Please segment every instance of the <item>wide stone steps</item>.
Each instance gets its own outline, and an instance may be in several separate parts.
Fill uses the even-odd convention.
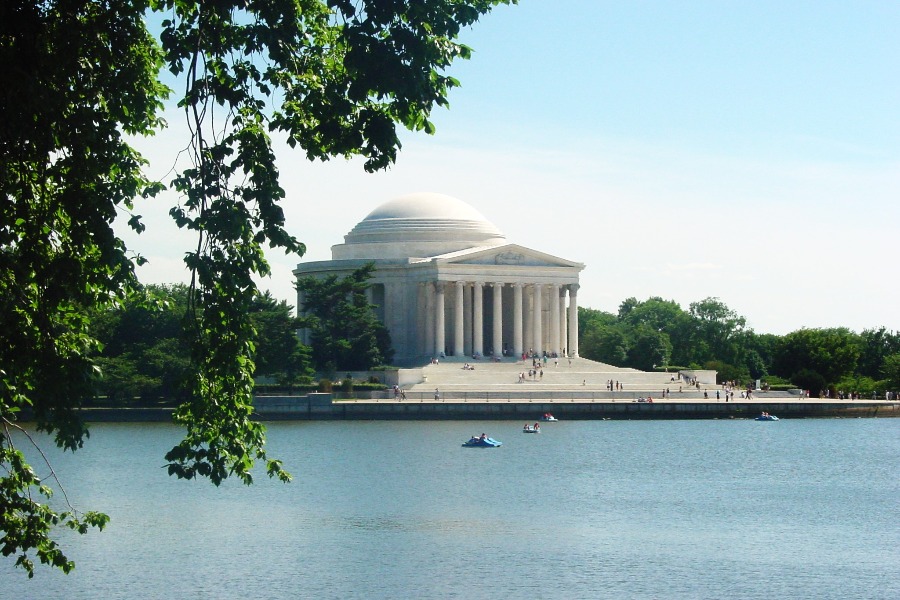
[[[634,369],[622,368],[581,358],[556,360],[551,358],[539,368],[534,376],[529,376],[528,372],[533,369],[531,360],[524,361],[507,358],[499,362],[450,358],[440,360],[438,365],[429,365],[423,368],[424,382],[408,387],[409,391],[418,392],[432,391],[437,388],[443,391],[520,391],[557,390],[606,391],[608,381],[619,382],[622,390],[630,392],[646,391],[658,396],[666,387],[673,393],[677,392],[680,386],[687,388],[685,384],[677,380],[677,374],[639,371]],[[464,369],[465,364],[471,365],[474,369]],[[526,374],[524,380],[519,380],[522,373]]]

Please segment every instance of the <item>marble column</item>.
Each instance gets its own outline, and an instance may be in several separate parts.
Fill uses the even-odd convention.
[[[577,292],[580,286],[577,284],[571,284],[569,287],[569,334],[568,338],[569,348],[569,356],[574,357],[578,357],[578,323],[577,300]]]
[[[472,295],[473,289],[471,284],[466,283],[464,289],[464,354],[470,357],[473,353],[472,349],[473,341],[473,306]]]
[[[424,353],[429,354],[434,353],[435,347],[435,299],[434,286],[429,283],[424,284],[425,320],[425,348]]]
[[[561,350],[560,342],[559,313],[559,284],[552,284],[550,288],[550,310],[548,315],[550,327],[550,351],[558,356]]]
[[[568,346],[567,339],[567,329],[566,306],[566,286],[561,286],[559,290],[559,314],[558,316],[560,324],[560,344],[561,350],[564,355],[567,351]]]
[[[523,299],[524,303],[523,310],[523,324],[524,332],[523,351],[534,350],[533,345],[533,290],[532,286],[528,285],[523,288],[524,295]]]
[[[434,309],[435,319],[435,357],[438,357],[444,353],[445,347],[445,313],[444,282],[438,281],[435,284],[435,305]]]
[[[523,344],[523,283],[516,283],[514,286],[513,330],[514,344],[513,350],[517,358],[521,356],[524,351]]]
[[[416,294],[415,299],[415,309],[416,319],[414,333],[415,331],[415,339],[411,340],[411,348],[417,356],[430,352],[430,348],[424,345],[427,319],[425,294],[426,296],[425,287],[422,283],[417,283],[415,290]]]
[[[503,283],[495,282],[493,285],[493,355],[496,357],[502,357],[502,295]]]
[[[543,348],[542,321],[542,299],[543,285],[538,283],[534,284],[533,328],[533,346],[535,351],[539,356],[542,352]]]
[[[464,357],[464,291],[465,283],[458,280],[455,284],[454,313],[454,340],[453,355],[457,357]]]
[[[484,352],[483,333],[483,282],[477,281],[473,285],[473,356],[476,354],[483,356]]]

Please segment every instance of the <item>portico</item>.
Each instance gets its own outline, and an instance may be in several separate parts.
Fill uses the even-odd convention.
[[[377,266],[371,281],[376,311],[391,333],[397,364],[408,364],[442,356],[520,356],[526,352],[578,356],[577,315],[578,277],[584,265],[515,244],[510,244],[496,228],[470,206],[452,197],[435,194],[416,194],[388,202],[371,213],[345,237],[345,243],[332,248],[333,261],[299,264],[295,272],[296,277],[348,273],[369,261]],[[302,312],[302,297],[297,302]]]
[[[532,281],[535,277],[525,277],[523,282],[505,276],[505,280],[488,282],[462,279],[438,279],[418,283],[416,322],[425,324],[426,330],[420,331],[416,341],[418,354],[438,356],[520,356],[527,351],[560,356],[567,355],[578,356],[577,331],[573,334],[566,326],[570,321],[577,328],[577,285],[570,283]],[[526,325],[531,335],[527,338],[523,335]],[[452,299],[448,299],[448,290],[452,290]],[[529,299],[527,306],[523,301],[523,296]],[[570,313],[576,316],[570,320]]]

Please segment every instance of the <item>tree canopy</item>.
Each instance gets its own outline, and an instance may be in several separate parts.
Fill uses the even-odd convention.
[[[73,567],[50,534],[61,523],[79,530],[106,524],[105,515],[68,510],[58,513],[36,498],[52,493],[39,479],[13,441],[17,411],[30,408],[40,430],[54,434],[57,445],[75,451],[87,435],[77,409],[92,392],[98,344],[90,329],[91,315],[104,307],[126,302],[140,288],[134,269],[143,259],[130,253],[112,225],[123,218],[137,232],[145,228],[133,205],[136,197],[151,198],[167,186],[180,196],[170,213],[179,226],[196,233],[196,245],[185,253],[193,275],[186,301],[191,329],[187,400],[176,412],[176,421],[186,427],[185,439],[166,455],[170,473],[183,478],[206,476],[215,484],[233,475],[250,484],[254,462],[265,461],[269,475],[289,480],[279,461],[266,458],[263,426],[250,419],[254,363],[252,307],[259,293],[252,277],[268,275],[265,247],[301,255],[306,248],[288,232],[279,202],[284,199],[269,135],[276,131],[312,159],[359,155],[369,171],[389,166],[401,148],[396,126],[432,133],[431,109],[447,104],[447,94],[458,82],[444,72],[455,58],[469,58],[470,49],[456,41],[458,33],[496,5],[515,0],[424,0],[410,3],[375,0],[225,0],[214,2],[187,0],[7,0],[0,9],[0,199],[0,325],[7,339],[0,349],[0,462],[5,470],[0,482],[0,549],[32,574],[34,557],[68,571]],[[145,161],[125,136],[148,136],[163,130],[163,104],[173,95],[190,129],[185,147],[191,163],[167,182],[150,181],[144,173]],[[161,82],[162,67],[177,78],[177,94]],[[147,28],[150,15],[162,17],[158,31]]]
[[[817,329],[801,329],[782,336],[756,333],[746,325],[746,320],[717,298],[707,298],[690,304],[686,311],[677,303],[654,296],[642,301],[632,297],[623,301],[616,315],[579,306],[580,353],[587,358],[642,370],[669,366],[712,369],[718,371],[720,381],[733,380],[746,383],[753,379],[776,378],[816,394],[823,390],[868,392],[900,387],[896,367],[900,353],[900,332],[891,332],[884,328],[867,330],[858,334],[843,328]]]
[[[120,305],[100,311],[92,319],[92,332],[102,346],[95,361],[99,368],[98,382],[95,389],[107,405],[122,405],[133,401],[170,403],[175,400],[184,400],[190,372],[188,337],[192,327],[186,320],[189,287],[184,284],[146,286],[144,297],[132,297]],[[299,377],[312,375],[309,348],[302,346],[296,335],[298,320],[293,314],[293,308],[284,301],[277,301],[266,291],[254,301],[250,316],[256,333],[253,340],[255,356],[255,378],[265,377],[281,384],[293,384]]]
[[[373,312],[374,306],[367,300],[366,291],[370,286],[367,282],[375,268],[374,263],[368,263],[346,276],[329,275],[321,279],[311,276],[298,280],[297,287],[304,294],[302,325],[310,330],[312,357],[316,369],[327,372],[333,372],[337,369],[348,370],[368,370],[373,367],[388,365],[393,356],[389,332]]]

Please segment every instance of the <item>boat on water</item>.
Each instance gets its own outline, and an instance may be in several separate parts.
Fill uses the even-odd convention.
[[[483,433],[482,436],[474,436],[461,445],[464,447],[480,447],[484,448],[497,447],[501,446],[502,442],[486,436]]]
[[[534,425],[527,425],[529,424],[524,425],[523,429],[523,433],[540,433],[540,428],[539,424],[535,423]]]
[[[553,414],[547,413],[542,416],[540,420],[546,422],[554,422],[559,420],[552,415]]]
[[[766,413],[764,413],[754,419],[757,421],[778,421],[779,419],[777,416]]]

